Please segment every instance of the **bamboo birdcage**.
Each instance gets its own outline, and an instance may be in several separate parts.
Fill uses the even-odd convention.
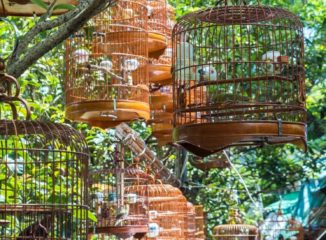
[[[152,127],[152,134],[157,140],[160,145],[164,145],[172,142],[172,138],[173,124],[172,125],[173,117],[173,107],[172,86],[165,86],[160,88],[160,90],[155,92],[150,97],[151,118],[150,122]]]
[[[19,97],[19,85],[16,79],[3,73],[4,64],[0,60],[0,116],[7,116],[11,110],[13,120],[0,120],[0,215],[0,229],[1,239],[9,240],[38,239],[60,240],[77,239],[86,240],[88,226],[87,183],[89,152],[85,141],[82,135],[67,125],[38,121],[29,120],[30,116],[30,110],[26,102]],[[17,120],[19,115],[18,108],[27,114],[27,120]],[[26,107],[25,111],[17,106],[17,101]]]
[[[149,119],[150,115],[149,104],[149,94],[147,64],[148,59],[147,34],[146,30],[147,26],[147,7],[140,3],[129,1],[119,1],[115,6],[100,14],[95,17],[85,26],[79,31],[71,36],[66,42],[66,79],[65,83],[66,103],[66,117],[72,120],[87,122],[94,126],[105,128],[113,127],[122,122],[126,122],[138,119]]]
[[[148,10],[148,45],[149,57],[154,58],[159,58],[164,52],[167,45],[167,4],[166,0],[143,0],[146,2]]]
[[[0,16],[28,16],[41,15],[46,13],[47,9],[43,8],[37,4],[29,0],[0,0]],[[59,0],[54,4],[57,5],[63,5],[61,4],[70,5],[77,5],[78,1],[76,0]],[[56,15],[61,14],[67,11],[67,8],[55,8],[52,14]],[[48,0],[43,2],[47,6],[49,6],[54,2],[50,0]]]
[[[287,239],[296,240],[303,240],[304,238],[304,230],[302,224],[297,221],[292,217],[288,217],[284,216],[281,209],[279,209],[279,211],[264,221],[260,228],[260,236],[262,240]]]
[[[306,111],[305,107],[303,26],[299,18],[288,11],[279,8],[257,5],[247,5],[244,0],[238,5],[228,5],[226,1],[219,1],[224,3],[213,8],[188,14],[181,19],[174,29],[173,36],[174,55],[173,59],[175,126],[174,138],[176,142],[198,155],[205,156],[231,146],[292,143],[306,149]]]
[[[148,192],[147,187],[149,178],[147,174],[141,170],[137,164],[133,164],[125,167],[123,152],[119,152],[113,163],[104,166],[98,167],[91,172],[91,183],[90,185],[92,193],[92,207],[96,214],[98,220],[94,227],[94,234],[105,236],[106,235],[114,235],[118,238],[128,238],[132,237],[140,239],[145,236],[148,231],[148,203]]]
[[[185,239],[186,225],[186,217],[184,213],[186,212],[187,204],[186,198],[184,197],[179,189],[175,188],[170,185],[158,184],[149,184],[147,187],[148,191],[149,211],[149,231],[145,239],[167,240],[170,239]],[[143,193],[139,192],[137,194],[141,195]]]
[[[195,235],[197,240],[205,240],[205,218],[204,207],[201,205],[195,205],[195,211],[196,231]]]
[[[234,209],[231,210],[231,211],[229,220],[227,224],[216,226],[214,229],[214,233],[213,238],[217,240],[258,240],[258,228],[252,225],[243,224],[241,218],[241,217],[238,211]]]
[[[168,14],[166,26],[166,30],[167,46],[165,50],[162,55],[157,58],[159,59],[152,58],[148,66],[149,76],[149,82],[153,85],[155,86],[170,85],[172,84],[172,75],[171,71],[172,61],[172,31],[175,24],[175,15],[169,11],[167,8]]]

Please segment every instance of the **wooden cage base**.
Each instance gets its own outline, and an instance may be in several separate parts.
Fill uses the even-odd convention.
[[[131,225],[129,226],[114,226],[96,227],[95,229],[95,233],[98,234],[108,234],[117,236],[119,238],[123,238],[123,239],[132,237],[133,236],[138,239],[140,239],[145,236],[148,231],[148,226],[146,225]]]
[[[72,120],[86,122],[90,124],[95,127],[108,128],[112,128],[116,126],[122,122],[127,122],[138,119],[143,119],[148,120],[150,117],[150,113],[149,104],[144,102],[134,101],[124,101],[120,100],[116,102],[116,110],[114,110],[114,104],[112,100],[103,101],[90,101],[77,103],[68,105],[66,109],[66,117]]]
[[[170,85],[172,84],[172,80],[171,65],[161,64],[148,64],[149,82],[152,83],[162,85]]]
[[[179,126],[174,129],[173,136],[174,142],[182,146],[189,151],[201,157],[207,156],[211,154],[232,146],[258,145],[269,144],[280,144],[291,143],[305,150],[305,152],[307,148],[306,129],[306,125],[301,123],[282,122],[281,124],[277,121],[271,121],[265,122],[261,121],[231,122],[207,123]]]
[[[149,32],[148,35],[148,49],[149,57],[158,59],[164,52],[168,45],[168,41],[166,36],[163,34],[156,32]]]
[[[152,111],[155,110],[164,110],[167,112],[173,112],[173,99],[171,94],[162,94],[160,95],[154,95],[150,96],[150,108]]]

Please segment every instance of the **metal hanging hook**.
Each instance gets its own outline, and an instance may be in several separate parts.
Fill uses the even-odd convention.
[[[19,96],[20,94],[20,86],[16,78],[5,73],[5,63],[4,59],[0,58],[0,102],[7,104],[11,107],[11,110],[13,115],[13,119],[15,120],[19,117],[18,116],[17,108],[14,102],[18,102],[22,103],[22,104],[26,110],[26,119],[29,120],[31,116],[31,113],[30,108],[28,104],[24,99]]]

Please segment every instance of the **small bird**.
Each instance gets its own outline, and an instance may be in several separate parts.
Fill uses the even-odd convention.
[[[18,238],[16,238],[16,240],[20,240],[29,239],[37,239],[43,237],[43,238],[47,238],[51,229],[53,223],[51,215],[47,215],[41,220],[40,220],[24,229],[20,234]]]
[[[116,216],[116,220],[115,225],[116,226],[120,225],[122,222],[126,220],[129,214],[129,205],[124,205],[126,206],[122,206],[119,210]]]

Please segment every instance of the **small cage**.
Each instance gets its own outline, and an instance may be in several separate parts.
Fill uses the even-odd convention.
[[[149,213],[149,231],[147,234],[146,239],[168,240],[171,239],[185,239],[186,229],[186,217],[184,213],[187,211],[187,203],[186,199],[182,194],[180,190],[169,185],[157,184],[149,184],[148,187]]]
[[[31,1],[27,0],[0,0],[0,16],[28,16],[41,15],[46,13],[46,9],[43,8]],[[76,0],[57,0],[56,5],[60,4],[77,5],[78,1]],[[53,12],[54,16],[55,15],[61,14],[67,11],[67,9],[61,9],[55,9]],[[44,1],[45,4],[49,6],[53,2],[51,1]]]
[[[167,46],[167,5],[166,0],[143,0],[146,2],[148,10],[148,45],[149,57],[156,58],[163,54],[165,49]]]
[[[226,5],[188,14],[181,19],[174,29],[173,40],[174,55],[173,59],[175,126],[174,138],[176,142],[198,155],[205,156],[231,146],[293,143],[306,149],[306,126],[304,57],[303,26],[299,18],[288,11],[283,9],[258,5],[254,6],[241,3],[237,5],[227,5],[227,1],[221,1]]]
[[[1,103],[0,116],[7,116],[10,107],[13,114],[13,120],[0,120],[0,229],[1,239],[11,240],[36,239],[62,240],[75,239],[87,239],[88,220],[87,193],[87,183],[89,152],[85,140],[80,133],[65,125],[46,122],[26,120],[17,120],[18,113],[15,101],[25,104],[28,119],[30,114],[29,109],[25,101],[19,97],[19,86],[16,79],[0,72],[0,99]]]
[[[151,118],[150,122],[152,127],[152,135],[157,138],[159,145],[164,145],[168,143],[172,143],[172,139],[173,123],[172,125],[173,117],[173,107],[172,86],[165,86],[160,88],[160,90],[154,93],[150,98]]]
[[[147,8],[140,3],[129,1],[120,1],[115,6],[102,13],[95,17],[85,26],[79,31],[71,36],[66,42],[66,79],[65,83],[66,105],[66,115],[68,119],[86,122],[94,126],[105,128],[113,127],[122,122],[128,122],[139,118],[148,120],[150,116],[149,103],[149,94],[147,65],[148,61],[147,34],[146,30],[147,26]]]
[[[204,207],[201,205],[195,205],[195,215],[196,227],[196,231],[195,235],[197,240],[202,240],[206,239],[205,236],[205,218]]]
[[[192,203],[188,202],[187,205],[187,210],[186,215],[187,221],[186,238],[186,239],[190,240],[194,240],[197,239],[196,236],[196,215],[195,208]]]
[[[232,209],[230,215],[230,217],[227,224],[216,226],[214,229],[214,236],[213,234],[214,239],[221,240],[236,240],[234,239],[241,240],[258,240],[258,228],[254,226],[245,224],[242,223],[242,220],[240,214],[237,209]]]
[[[97,216],[97,222],[94,226],[94,234],[105,236],[106,235],[114,235],[119,238],[131,238],[129,237],[142,238],[148,231],[148,192],[147,188],[148,182],[148,176],[136,166],[131,166],[124,168],[124,163],[120,162],[114,162],[115,166],[102,167],[99,169],[91,172],[91,184],[90,184],[92,195],[92,206]]]
[[[298,240],[303,240],[304,238],[304,230],[302,224],[301,224],[292,217],[285,217],[280,209],[276,214],[274,213],[267,218],[264,222],[260,228],[260,232],[261,238],[263,240],[285,239]]]

